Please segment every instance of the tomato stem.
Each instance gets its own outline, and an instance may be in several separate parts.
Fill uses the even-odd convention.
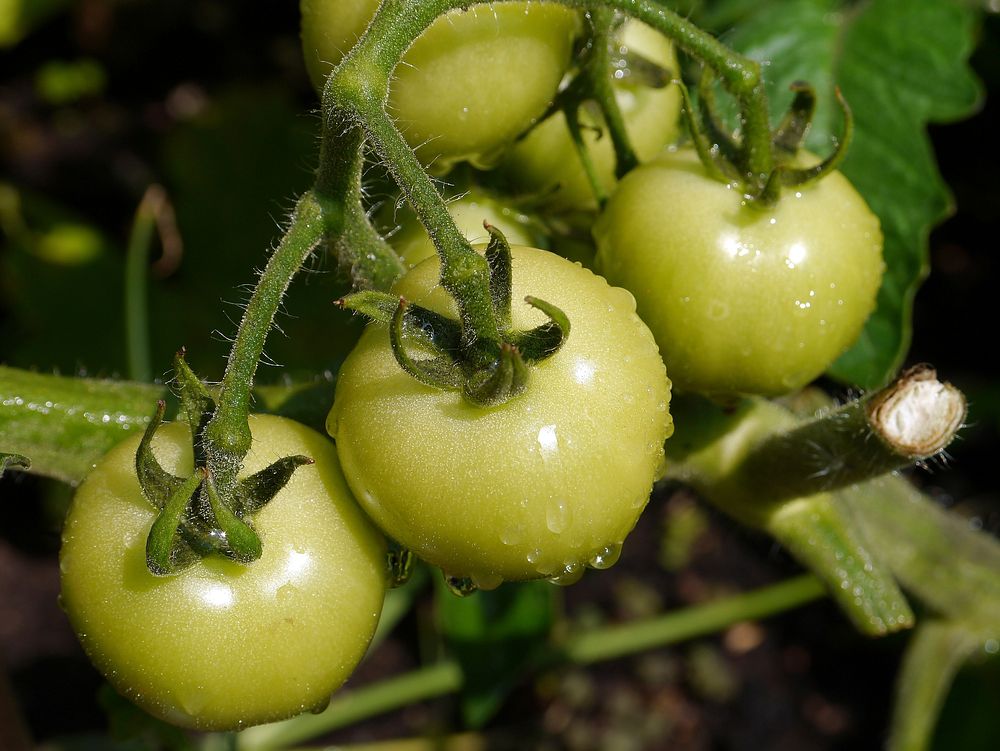
[[[372,226],[363,202],[362,179],[365,162],[364,155],[364,131],[358,126],[344,121],[341,111],[332,111],[324,118],[318,170],[313,192],[322,209],[327,238],[341,268],[349,272],[354,289],[389,290],[393,281],[405,272],[405,266],[399,256]]]
[[[600,108],[615,151],[616,159],[615,176],[621,178],[638,164],[638,159],[628,136],[623,115],[617,101],[611,75],[613,67],[613,52],[618,46],[616,35],[618,28],[614,14],[609,8],[595,8],[591,11],[592,37],[590,55],[584,69],[591,95]]]
[[[833,410],[824,411],[816,418],[790,431],[776,433],[749,451],[736,471],[747,486],[776,501],[842,488],[907,467],[943,451],[954,438],[963,423],[966,412],[965,397],[955,387],[937,380],[935,372],[928,366],[919,366],[905,372],[887,388]]]
[[[247,306],[230,353],[217,402],[217,410],[206,427],[204,437],[213,459],[213,470],[217,483],[224,492],[234,484],[239,465],[250,449],[251,438],[248,420],[253,379],[263,351],[265,342],[279,305],[290,282],[304,261],[318,246],[324,235],[323,212],[313,193],[309,191],[300,198],[292,215],[289,226],[278,247],[269,259]]]

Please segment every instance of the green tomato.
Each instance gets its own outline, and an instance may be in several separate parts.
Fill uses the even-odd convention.
[[[447,202],[448,209],[460,232],[472,243],[487,243],[490,235],[484,227],[484,220],[501,230],[510,244],[534,246],[541,235],[541,226],[539,220],[478,190],[472,190]],[[386,223],[392,223],[399,229],[390,235],[390,242],[403,259],[409,268],[436,254],[435,247],[423,227],[407,204],[394,213]]]
[[[473,6],[466,10],[454,10],[434,22],[409,48],[393,75],[388,110],[422,161],[441,174],[457,160],[468,160],[483,168],[495,162],[503,148],[529,127],[548,107],[569,64],[574,39],[580,31],[579,14],[559,5],[534,2],[513,2]],[[321,90],[324,79],[363,33],[379,4],[378,0],[301,0],[303,48],[307,67],[316,89]]]
[[[633,291],[640,315],[650,326],[677,389],[727,397],[737,394],[779,395],[797,389],[820,375],[858,336],[874,305],[883,270],[880,222],[849,182],[838,171],[796,192],[788,189],[776,205],[765,210],[745,205],[739,190],[710,178],[692,149],[681,149],[638,168],[623,179],[593,229],[598,247],[597,266],[610,280]]]
[[[362,658],[378,621],[386,584],[385,541],[362,514],[349,493],[332,443],[316,432],[290,420],[268,416],[252,416],[253,445],[243,471],[251,473],[286,455],[305,454],[316,463],[298,468],[286,486],[253,519],[263,543],[263,557],[246,567],[220,557],[208,557],[178,575],[157,578],[146,569],[145,540],[157,512],[141,493],[134,469],[138,435],[117,446],[98,464],[77,491],[66,522],[60,559],[62,575],[61,602],[89,657],[116,689],[154,716],[185,727],[220,730],[273,721],[324,706]],[[176,422],[158,430],[153,443],[157,458],[168,471],[187,476],[192,470],[190,435],[186,426]]]
[[[538,196],[539,202],[554,211],[596,211],[597,203],[562,113],[558,113],[539,124],[505,153],[501,168],[513,189]],[[673,84],[658,89],[643,84],[640,76],[626,68],[616,70],[615,97],[625,120],[627,132],[640,163],[649,160],[677,138],[680,107],[680,92]],[[677,72],[677,62],[671,42],[653,29],[635,20],[628,20],[621,29],[621,59],[631,52],[668,71]],[[582,135],[601,185],[610,193],[616,183],[614,148],[599,114],[585,107],[581,112]]]
[[[370,326],[342,368],[328,425],[351,488],[367,512],[386,533],[450,575],[470,578],[481,588],[493,588],[503,581],[548,577],[566,584],[580,577],[585,566],[604,568],[611,565],[645,505],[663,462],[663,443],[673,429],[669,412],[670,386],[650,332],[635,313],[633,296],[584,268],[544,250],[513,247],[513,300],[533,294],[561,308],[570,319],[572,330],[560,350],[532,368],[526,391],[498,408],[476,408],[456,393],[437,390],[421,384],[399,368],[385,328]],[[439,284],[439,261],[433,257],[404,276],[393,290],[412,302],[455,316],[455,305]],[[514,304],[513,324],[524,329],[542,324],[546,318],[526,304]]]

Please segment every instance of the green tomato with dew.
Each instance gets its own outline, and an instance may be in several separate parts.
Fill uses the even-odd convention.
[[[365,653],[379,619],[387,580],[385,541],[353,501],[329,439],[284,417],[250,416],[253,444],[244,464],[243,474],[251,474],[284,456],[304,454],[315,462],[297,469],[285,487],[252,518],[264,548],[261,558],[247,565],[211,555],[176,575],[153,576],[146,565],[146,540],[157,511],[143,496],[136,476],[135,458],[140,436],[129,438],[102,458],[78,489],[66,520],[60,557],[62,604],[89,658],[118,691],[154,716],[181,726],[206,730],[233,730],[325,707],[332,692],[344,682]],[[172,422],[156,432],[152,448],[164,469],[185,477],[192,472],[191,439],[186,424]]]
[[[847,179],[836,170],[813,185],[786,190],[776,204],[767,208],[747,205],[738,187],[716,181],[706,171],[693,149],[685,148],[664,154],[631,172],[621,182],[593,229],[598,248],[596,264],[609,280],[630,290],[636,297],[639,314],[653,331],[676,388],[727,399],[740,394],[781,395],[802,387],[824,372],[857,338],[874,307],[883,272],[881,223]],[[803,153],[803,164],[815,159]]]
[[[480,167],[491,167],[505,147],[530,126],[548,107],[570,62],[574,41],[582,28],[578,13],[558,4],[534,2],[507,2],[472,5],[466,10],[456,9],[435,20],[406,52],[393,74],[387,109],[423,163],[442,175],[457,161],[467,160]],[[378,0],[301,0],[303,49],[307,68],[317,90],[321,90],[326,77],[365,31],[379,4]]]
[[[398,367],[385,328],[371,325],[342,367],[327,427],[335,441],[348,481],[363,508],[387,534],[451,576],[469,578],[480,588],[492,588],[504,581],[549,578],[564,584],[577,580],[586,567],[607,568],[617,559],[622,544],[644,508],[663,464],[663,443],[673,430],[669,410],[670,384],[650,332],[636,314],[633,296],[579,265],[540,249],[513,246],[513,301],[533,294],[561,308],[571,321],[570,334],[556,354],[531,367],[526,391],[500,406],[485,409],[471,405],[456,392],[436,390],[417,381]],[[439,284],[439,262],[435,256],[414,268],[399,281],[393,291],[415,303],[455,317],[455,304]],[[526,330],[546,321],[540,312],[525,303],[513,305],[513,326]]]

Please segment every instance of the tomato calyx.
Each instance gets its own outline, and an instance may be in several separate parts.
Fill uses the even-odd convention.
[[[774,205],[779,199],[783,187],[802,187],[816,182],[837,169],[845,156],[853,136],[853,115],[839,88],[835,87],[834,92],[844,118],[843,134],[835,142],[833,152],[818,163],[807,166],[800,165],[800,151],[813,120],[816,104],[816,91],[808,82],[796,81],[789,86],[795,95],[781,122],[771,130],[770,144],[773,167],[769,174],[755,175],[748,169],[750,145],[746,141],[727,131],[718,112],[714,94],[714,74],[706,68],[699,79],[697,105],[693,105],[690,93],[682,81],[676,81],[682,95],[682,110],[693,144],[701,162],[712,177],[722,182],[739,185],[748,204],[763,207]]]
[[[235,480],[240,465],[231,458],[214,456],[203,438],[203,432],[215,409],[214,399],[185,363],[182,351],[175,359],[175,370],[180,387],[181,412],[191,427],[195,470],[187,477],[179,477],[164,469],[152,451],[152,439],[164,420],[165,402],[161,400],[140,442],[135,459],[136,472],[143,494],[159,511],[147,537],[145,563],[152,574],[162,576],[178,573],[211,554],[219,554],[245,565],[257,560],[262,555],[262,543],[252,523],[252,516],[272,500],[285,485],[299,466],[313,463],[311,458],[299,455],[284,457],[246,478]]]
[[[613,144],[615,157],[615,177],[619,179],[638,165],[640,161],[626,128],[625,119],[616,96],[616,83],[627,77],[633,78],[649,88],[664,88],[670,85],[676,74],[622,44],[622,30],[627,18],[606,8],[594,8],[587,13],[589,32],[577,57],[576,69],[568,83],[561,89],[548,109],[535,125],[560,112],[564,115],[568,131],[598,206],[603,206],[607,199],[610,186],[603,183],[583,136],[584,129],[593,129],[599,139],[607,134]],[[592,119],[604,127],[589,124],[580,116],[584,108],[597,111]]]
[[[512,266],[510,246],[502,232],[488,223],[483,223],[491,238],[485,252],[489,273],[489,289],[493,318],[500,336],[498,341],[476,337],[467,332],[460,322],[419,305],[412,304],[401,296],[369,290],[354,293],[339,300],[337,304],[387,326],[394,358],[403,370],[421,383],[438,389],[461,392],[465,399],[476,406],[489,407],[500,405],[527,389],[530,365],[543,361],[557,352],[570,333],[570,320],[558,307],[536,297],[526,296],[525,302],[543,313],[550,320],[530,330],[516,330],[511,324]]]

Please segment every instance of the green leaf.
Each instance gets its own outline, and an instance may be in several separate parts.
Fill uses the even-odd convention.
[[[508,584],[491,591],[481,591],[464,598],[455,597],[442,582],[438,588],[437,610],[443,636],[451,652],[458,660],[465,678],[462,700],[462,712],[467,725],[474,727],[483,726],[498,709],[506,696],[545,650],[548,634],[553,621],[553,586],[544,581],[517,584]]]
[[[952,211],[951,197],[938,172],[926,131],[927,123],[954,120],[970,113],[980,99],[980,87],[966,63],[973,49],[975,12],[953,0],[873,0],[863,3],[846,3],[835,0],[773,0],[759,3],[724,41],[744,54],[767,63],[765,70],[775,123],[792,99],[791,83],[803,79],[815,86],[820,104],[806,146],[824,155],[832,150],[832,139],[841,132],[841,113],[834,100],[834,86],[839,84],[855,115],[855,140],[841,168],[880,218],[885,238],[886,273],[875,310],[858,342],[831,367],[831,376],[871,389],[885,383],[901,364],[910,345],[912,298],[927,272],[927,242],[930,229]]]

